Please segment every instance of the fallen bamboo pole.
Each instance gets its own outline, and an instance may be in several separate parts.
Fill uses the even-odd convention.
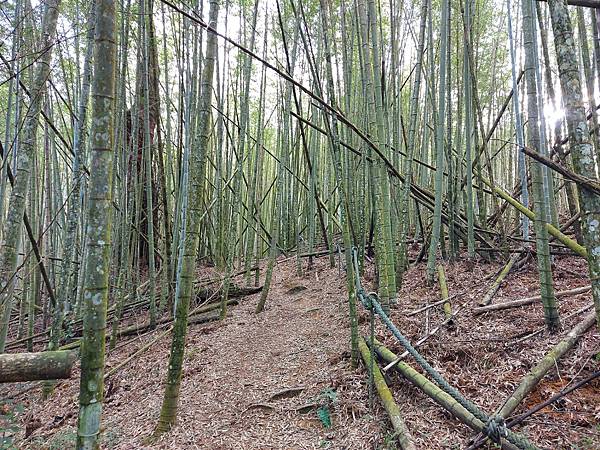
[[[506,401],[499,410],[497,414],[505,418],[509,416],[536,386],[551,368],[555,367],[556,361],[572,348],[588,329],[595,323],[596,318],[595,311],[587,316],[568,333],[566,337],[562,340],[548,353],[539,362],[523,379],[517,388]]]
[[[47,351],[36,353],[20,353],[12,354],[8,353],[0,355],[0,383],[42,380],[64,379],[70,377],[72,366],[76,358],[76,352],[62,351]]]
[[[108,371],[104,376],[104,380],[113,375],[136,357],[140,355],[146,351],[150,348],[157,342],[168,335],[172,331],[173,327],[172,324],[169,328],[146,344],[140,348],[127,358],[116,366]]]
[[[502,303],[474,308],[473,313],[476,315],[487,312],[508,309],[532,304],[541,300],[541,296],[535,296],[526,298]],[[585,286],[574,289],[556,292],[554,297],[565,297],[585,293],[591,290],[591,286]]]
[[[448,394],[408,364],[404,362],[400,362],[393,367],[416,387],[466,425],[475,431],[481,432],[484,428],[485,424],[474,416]],[[390,363],[397,360],[398,356],[381,344],[379,341],[375,340],[375,352],[385,361]],[[506,450],[513,450],[518,449],[514,445],[502,438],[501,447]]]
[[[513,254],[513,255],[496,278],[482,300],[479,304],[481,306],[485,306],[490,304],[494,296],[497,292],[505,278],[507,277],[514,265],[518,260],[520,256],[520,252]]]
[[[380,398],[385,409],[388,414],[396,435],[399,444],[402,449],[409,450],[416,450],[416,446],[413,444],[411,435],[402,417],[399,409],[393,398],[393,396],[387,385],[379,368],[376,363],[371,364],[371,354],[363,338],[359,338],[359,348],[366,367],[373,367],[373,379]]]
[[[195,309],[188,316],[188,324],[196,324],[209,322],[215,319],[213,314],[208,314],[216,309],[220,308],[221,304],[220,302],[213,302]],[[117,333],[119,337],[126,336],[146,331],[151,328],[147,322],[140,325],[134,325],[121,330]],[[80,338],[70,343],[64,345],[59,348],[62,350],[69,350],[78,348],[81,342]],[[157,321],[157,326],[163,325],[172,321],[171,316]],[[238,300],[233,299],[228,301],[228,305],[238,305]]]

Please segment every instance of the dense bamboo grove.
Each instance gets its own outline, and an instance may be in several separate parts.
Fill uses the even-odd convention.
[[[187,328],[199,265],[213,265],[221,275],[218,293],[220,319],[227,317],[233,277],[242,272],[247,286],[264,286],[255,313],[269,307],[269,288],[279,256],[295,258],[298,275],[312,269],[315,258],[325,255],[345,269],[352,363],[359,364],[358,302],[351,248],[357,247],[359,271],[374,260],[377,292],[384,311],[392,314],[409,265],[426,260],[426,281],[436,283],[439,259],[482,263],[492,260],[509,261],[506,274],[523,253],[534,252],[539,276],[539,312],[551,333],[561,330],[552,266],[555,255],[574,254],[587,259],[597,321],[600,317],[600,200],[598,195],[600,72],[600,5],[597,1],[451,0],[412,2],[403,0],[273,1],[78,0],[10,1],[1,4],[0,114],[1,169],[0,174],[0,352],[33,350],[40,342],[46,350],[80,347],[81,379],[77,449],[98,449],[104,389],[105,348],[117,346],[126,310],[146,310],[149,329],[174,317],[170,359],[156,363],[168,366],[162,410],[150,443],[176,424]],[[53,382],[46,382],[45,395],[52,395]]]

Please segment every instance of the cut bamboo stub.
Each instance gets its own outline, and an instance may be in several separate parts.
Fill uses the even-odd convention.
[[[389,389],[377,364],[373,361],[373,378],[375,386],[383,405],[388,414],[396,435],[398,442],[402,449],[409,450],[417,450],[412,441],[410,433],[402,417],[399,409]],[[361,337],[358,344],[363,360],[368,369],[371,365],[371,354],[369,349],[363,338]]]
[[[452,307],[450,301],[449,292],[446,280],[445,271],[443,265],[438,265],[438,278],[441,294],[443,301],[443,309],[446,319],[446,326],[450,327],[454,326]]]
[[[507,309],[533,304],[541,300],[541,296],[535,296],[493,305],[484,306],[473,309],[473,314],[481,314],[487,312]],[[555,298],[571,296],[585,293],[591,290],[591,286],[586,286],[568,290],[555,292]]]

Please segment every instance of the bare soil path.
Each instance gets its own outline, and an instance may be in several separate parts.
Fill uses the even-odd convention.
[[[107,384],[107,398],[103,414],[105,447],[115,449],[254,449],[375,448],[386,432],[385,413],[379,410],[380,420],[374,419],[367,407],[366,376],[362,369],[352,370],[349,363],[345,283],[336,269],[329,269],[326,257],[316,261],[315,269],[304,277],[296,277],[294,260],[279,265],[265,311],[257,316],[254,312],[259,294],[243,298],[238,306],[232,307],[225,322],[191,326],[188,335],[178,425],[154,446],[144,446],[143,439],[151,433],[160,409],[171,336],[164,337],[147,352],[116,374]],[[78,372],[72,379],[60,386],[50,400],[41,403],[38,390],[31,392],[28,422],[41,425],[19,448],[48,448],[59,449],[73,447],[77,410]],[[156,332],[109,355],[108,368],[112,367],[159,334]],[[333,426],[326,428],[316,413],[321,405],[329,410]]]

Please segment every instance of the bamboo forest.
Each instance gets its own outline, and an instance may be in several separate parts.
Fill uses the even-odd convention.
[[[600,0],[0,0],[0,450],[193,449],[405,449],[600,449]]]

